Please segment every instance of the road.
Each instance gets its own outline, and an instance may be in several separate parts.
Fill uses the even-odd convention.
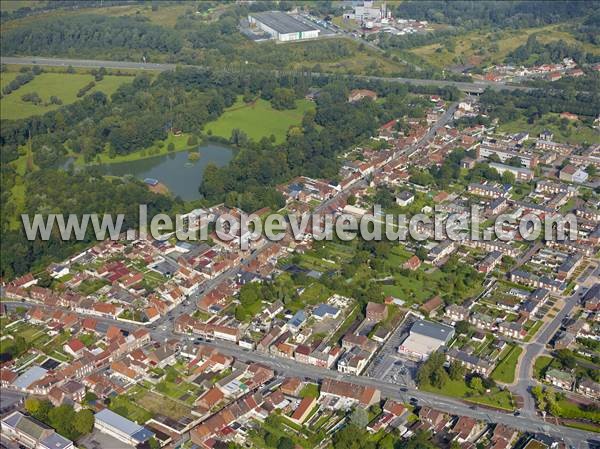
[[[525,350],[518,364],[518,374],[516,384],[509,389],[523,397],[524,401],[522,411],[524,415],[536,415],[535,402],[529,390],[538,383],[533,378],[533,368],[536,358],[541,355],[545,350],[547,345],[560,328],[563,320],[570,315],[572,311],[579,303],[580,295],[584,290],[580,289],[572,295],[564,299],[564,305],[552,320],[544,325],[538,332],[532,341],[525,345]],[[598,272],[598,267],[594,272]]]
[[[331,370],[301,363],[262,352],[245,350],[232,343],[223,341],[214,341],[203,343],[240,360],[258,362],[269,366],[286,375],[305,377],[314,380],[331,379],[347,381],[360,385],[377,388],[382,392],[382,396],[401,401],[408,402],[412,396],[417,399],[420,405],[427,405],[451,414],[470,416],[479,420],[496,423],[502,423],[523,431],[534,432],[539,432],[562,439],[575,448],[593,447],[588,443],[600,444],[600,440],[596,434],[549,424],[544,422],[537,417],[515,416],[511,413],[504,413],[470,406],[465,404],[461,401],[409,388],[404,392],[400,390],[400,385],[390,383],[377,379],[367,377],[344,374]]]
[[[34,56],[22,57],[4,57],[0,58],[1,64],[30,65],[55,66],[86,68],[98,68],[103,67],[113,69],[123,69],[159,71],[174,70],[177,65],[165,63],[149,63],[125,61],[91,60],[82,59],[50,58]],[[465,92],[481,93],[488,87],[495,90],[514,90],[531,91],[536,89],[528,87],[508,85],[486,81],[466,82],[443,80],[417,79],[397,77],[390,77],[359,75],[344,75],[345,77],[377,81],[385,81],[405,83],[424,86],[453,86]],[[333,74],[316,72],[304,72],[308,75],[315,76],[327,76]],[[280,75],[288,73],[276,70],[271,72]],[[187,67],[203,67],[196,65],[180,65]]]

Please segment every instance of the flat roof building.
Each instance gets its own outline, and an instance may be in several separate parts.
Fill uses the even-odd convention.
[[[272,38],[282,42],[316,38],[319,36],[319,29],[313,26],[299,20],[292,16],[280,11],[270,11],[266,12],[254,13],[248,16],[249,22],[269,34]]]
[[[100,431],[112,436],[126,443],[134,446],[143,443],[153,437],[154,433],[150,431],[146,428],[108,409],[104,409],[95,415],[95,422],[94,426]]]
[[[31,367],[24,372],[12,383],[13,387],[17,388],[20,390],[26,390],[34,383],[43,378],[46,374],[48,370],[36,365]]]
[[[412,325],[409,335],[398,348],[398,352],[405,355],[410,358],[415,360],[422,361],[427,359],[429,355],[448,343],[454,335],[454,329],[453,327],[425,320],[418,320]]]

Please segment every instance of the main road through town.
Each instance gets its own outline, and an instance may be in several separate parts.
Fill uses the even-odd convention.
[[[378,388],[383,396],[406,402],[412,397],[416,398],[421,405],[428,405],[447,413],[468,416],[491,423],[502,423],[523,431],[546,434],[563,440],[573,449],[600,448],[600,439],[595,433],[555,425],[546,422],[533,413],[520,416],[465,404],[460,400],[418,390],[364,376],[346,375],[332,370],[299,363],[293,360],[274,356],[254,350],[246,350],[232,343],[220,340],[203,343],[242,360],[253,361],[263,363],[284,374],[304,377],[315,380],[332,379],[349,381],[356,384]],[[156,321],[145,326],[156,341],[164,341],[168,339],[181,337],[175,333],[172,325],[175,318],[184,313],[192,313],[196,308],[196,301],[224,280],[233,278],[273,242],[269,242],[241,261],[241,264],[208,281],[199,292],[193,295],[165,316]],[[127,69],[169,70],[176,66],[167,64],[148,64],[124,62],[94,61],[40,58],[14,58],[2,57],[1,64],[22,64],[61,65],[77,67],[99,67]],[[448,123],[456,109],[457,103],[453,103],[424,136],[416,143],[404,149],[398,156],[403,155],[412,156],[423,145],[435,135],[436,130]],[[140,326],[107,317],[94,316],[98,322],[98,331],[105,332],[111,324],[131,332]],[[315,212],[324,212],[343,196],[347,195],[354,185],[316,207]],[[20,306],[48,308],[38,303],[25,300],[3,302],[9,309],[13,310]],[[560,321],[555,319],[535,342],[541,344],[545,337]],[[451,82],[435,81],[431,84],[454,84]],[[358,184],[365,184],[363,179]],[[574,301],[571,297],[566,301]],[[527,363],[533,362],[527,358]]]
[[[138,70],[146,70],[157,71],[174,70],[177,66],[176,64],[143,62],[96,60],[56,58],[49,58],[36,56],[18,57],[11,57],[7,56],[0,58],[1,64],[31,65],[75,67],[80,68],[98,68],[103,67],[109,69]],[[488,88],[499,90],[522,90],[526,91],[534,89],[528,87],[502,84],[487,81],[465,82],[445,80],[416,79],[397,77],[365,76],[357,75],[340,75],[355,78],[373,80],[379,80],[413,84],[427,86],[453,86],[463,91],[468,92],[479,93]],[[310,72],[303,72],[308,75],[321,76],[333,75],[328,73]],[[288,72],[274,70],[273,73],[277,75],[290,73]],[[228,71],[239,71],[236,69],[231,69]],[[201,67],[199,66],[189,66],[192,67]]]

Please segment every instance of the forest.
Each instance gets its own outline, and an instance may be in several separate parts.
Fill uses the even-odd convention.
[[[539,89],[531,91],[494,91],[488,88],[480,98],[482,110],[487,113],[493,118],[499,118],[501,122],[511,121],[523,115],[530,119],[541,116],[546,113],[551,112],[561,113],[568,112],[589,117],[596,117],[600,112],[600,100],[598,92],[576,92],[570,89],[562,91],[551,91]]]
[[[394,10],[396,17],[407,17],[439,23],[446,23],[457,27],[472,28],[487,26],[506,28],[519,28],[541,26],[590,15],[598,10],[600,6],[599,1],[579,2],[555,1],[519,1],[493,2],[410,0],[399,3]]]
[[[562,40],[545,43],[539,42],[537,34],[531,34],[524,45],[518,47],[507,55],[506,60],[509,63],[519,65],[525,65],[529,66],[546,64],[559,63],[565,58],[571,58],[580,65],[585,64],[593,64],[600,61],[600,56],[585,52],[577,46],[571,45]]]

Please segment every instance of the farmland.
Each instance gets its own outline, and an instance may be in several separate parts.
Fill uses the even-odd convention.
[[[234,105],[229,108],[215,121],[206,125],[206,133],[229,139],[233,129],[239,129],[247,134],[249,138],[257,141],[264,137],[275,136],[275,141],[279,143],[283,142],[290,126],[299,125],[305,112],[314,109],[314,104],[307,100],[296,100],[296,109],[286,110],[275,110],[269,102],[262,99],[246,104],[239,97]]]

